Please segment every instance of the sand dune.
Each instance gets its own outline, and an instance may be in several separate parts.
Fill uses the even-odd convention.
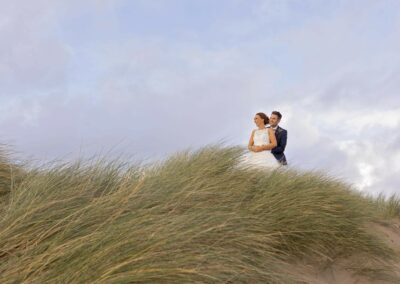
[[[307,272],[307,283],[324,284],[349,284],[376,283],[376,284],[380,283],[384,284],[389,283],[396,283],[397,279],[389,279],[389,281],[385,281],[381,279],[371,279],[365,276],[357,275],[347,267],[356,266],[360,263],[368,261],[368,256],[360,257],[362,256],[353,256],[348,259],[340,258],[335,261],[323,270],[312,268]],[[400,221],[399,217],[394,219],[379,223],[369,223],[367,230],[371,233],[376,235],[390,247],[400,256]],[[400,262],[399,260],[395,266],[395,275],[400,277]]]
[[[4,158],[0,168],[0,283],[236,283],[322,283],[400,283],[400,200],[395,197],[389,199],[368,197],[352,189],[350,185],[320,173],[291,170],[262,171],[238,169],[237,165],[242,149],[211,146],[192,152],[182,152],[156,164],[142,165],[101,159],[84,162],[57,164],[53,166],[30,168],[19,167]]]

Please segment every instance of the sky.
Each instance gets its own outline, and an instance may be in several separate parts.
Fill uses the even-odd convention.
[[[280,126],[288,130],[287,158],[293,168],[322,171],[351,183],[355,188],[369,193],[400,194],[400,1],[396,0],[183,0],[60,0],[12,1],[0,0],[0,143],[11,145],[13,150],[23,156],[44,161],[88,156],[98,153],[112,153],[144,160],[160,159],[178,151],[197,148],[222,141],[229,145],[246,145],[254,125],[254,113],[277,110],[284,114]]]

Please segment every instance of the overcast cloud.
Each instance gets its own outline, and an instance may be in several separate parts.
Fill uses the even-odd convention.
[[[0,135],[2,142],[13,144],[17,152],[43,160],[91,154],[116,148],[120,151],[141,159],[156,159],[189,147],[195,148],[224,139],[231,144],[246,144],[252,128],[254,112],[280,110],[284,116],[281,126],[289,131],[287,154],[290,163],[298,168],[323,170],[347,180],[360,189],[373,193],[400,193],[400,52],[400,1],[373,1],[234,0],[214,1],[154,0],[116,1],[6,1],[0,0]]]

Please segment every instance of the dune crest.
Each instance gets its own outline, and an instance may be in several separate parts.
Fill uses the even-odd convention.
[[[399,283],[399,230],[400,202],[395,196],[390,199],[367,197],[341,181],[315,172],[298,172],[293,170],[258,171],[236,167],[244,150],[236,147],[224,147],[216,145],[179,153],[155,164],[145,165],[100,159],[83,162],[56,164],[52,167],[20,168],[10,176],[0,177],[1,194],[0,225],[0,283],[271,283]]]

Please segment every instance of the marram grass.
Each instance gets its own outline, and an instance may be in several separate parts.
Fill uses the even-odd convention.
[[[18,179],[6,174],[8,163],[0,163],[0,194],[2,208],[0,217],[0,283],[300,283],[302,275],[298,268],[300,262],[323,266],[340,257],[359,255],[368,256],[368,264],[357,264],[354,273],[368,271],[371,277],[391,277],[391,265],[395,257],[394,252],[365,230],[365,225],[376,218],[386,205],[385,200],[374,201],[352,190],[344,183],[316,173],[300,173],[290,170],[258,171],[236,167],[242,150],[234,147],[210,146],[196,151],[179,153],[161,162],[146,166],[102,161],[98,162],[55,165],[50,168],[20,169]],[[391,202],[391,214],[398,214],[393,204],[400,204],[394,198]]]

